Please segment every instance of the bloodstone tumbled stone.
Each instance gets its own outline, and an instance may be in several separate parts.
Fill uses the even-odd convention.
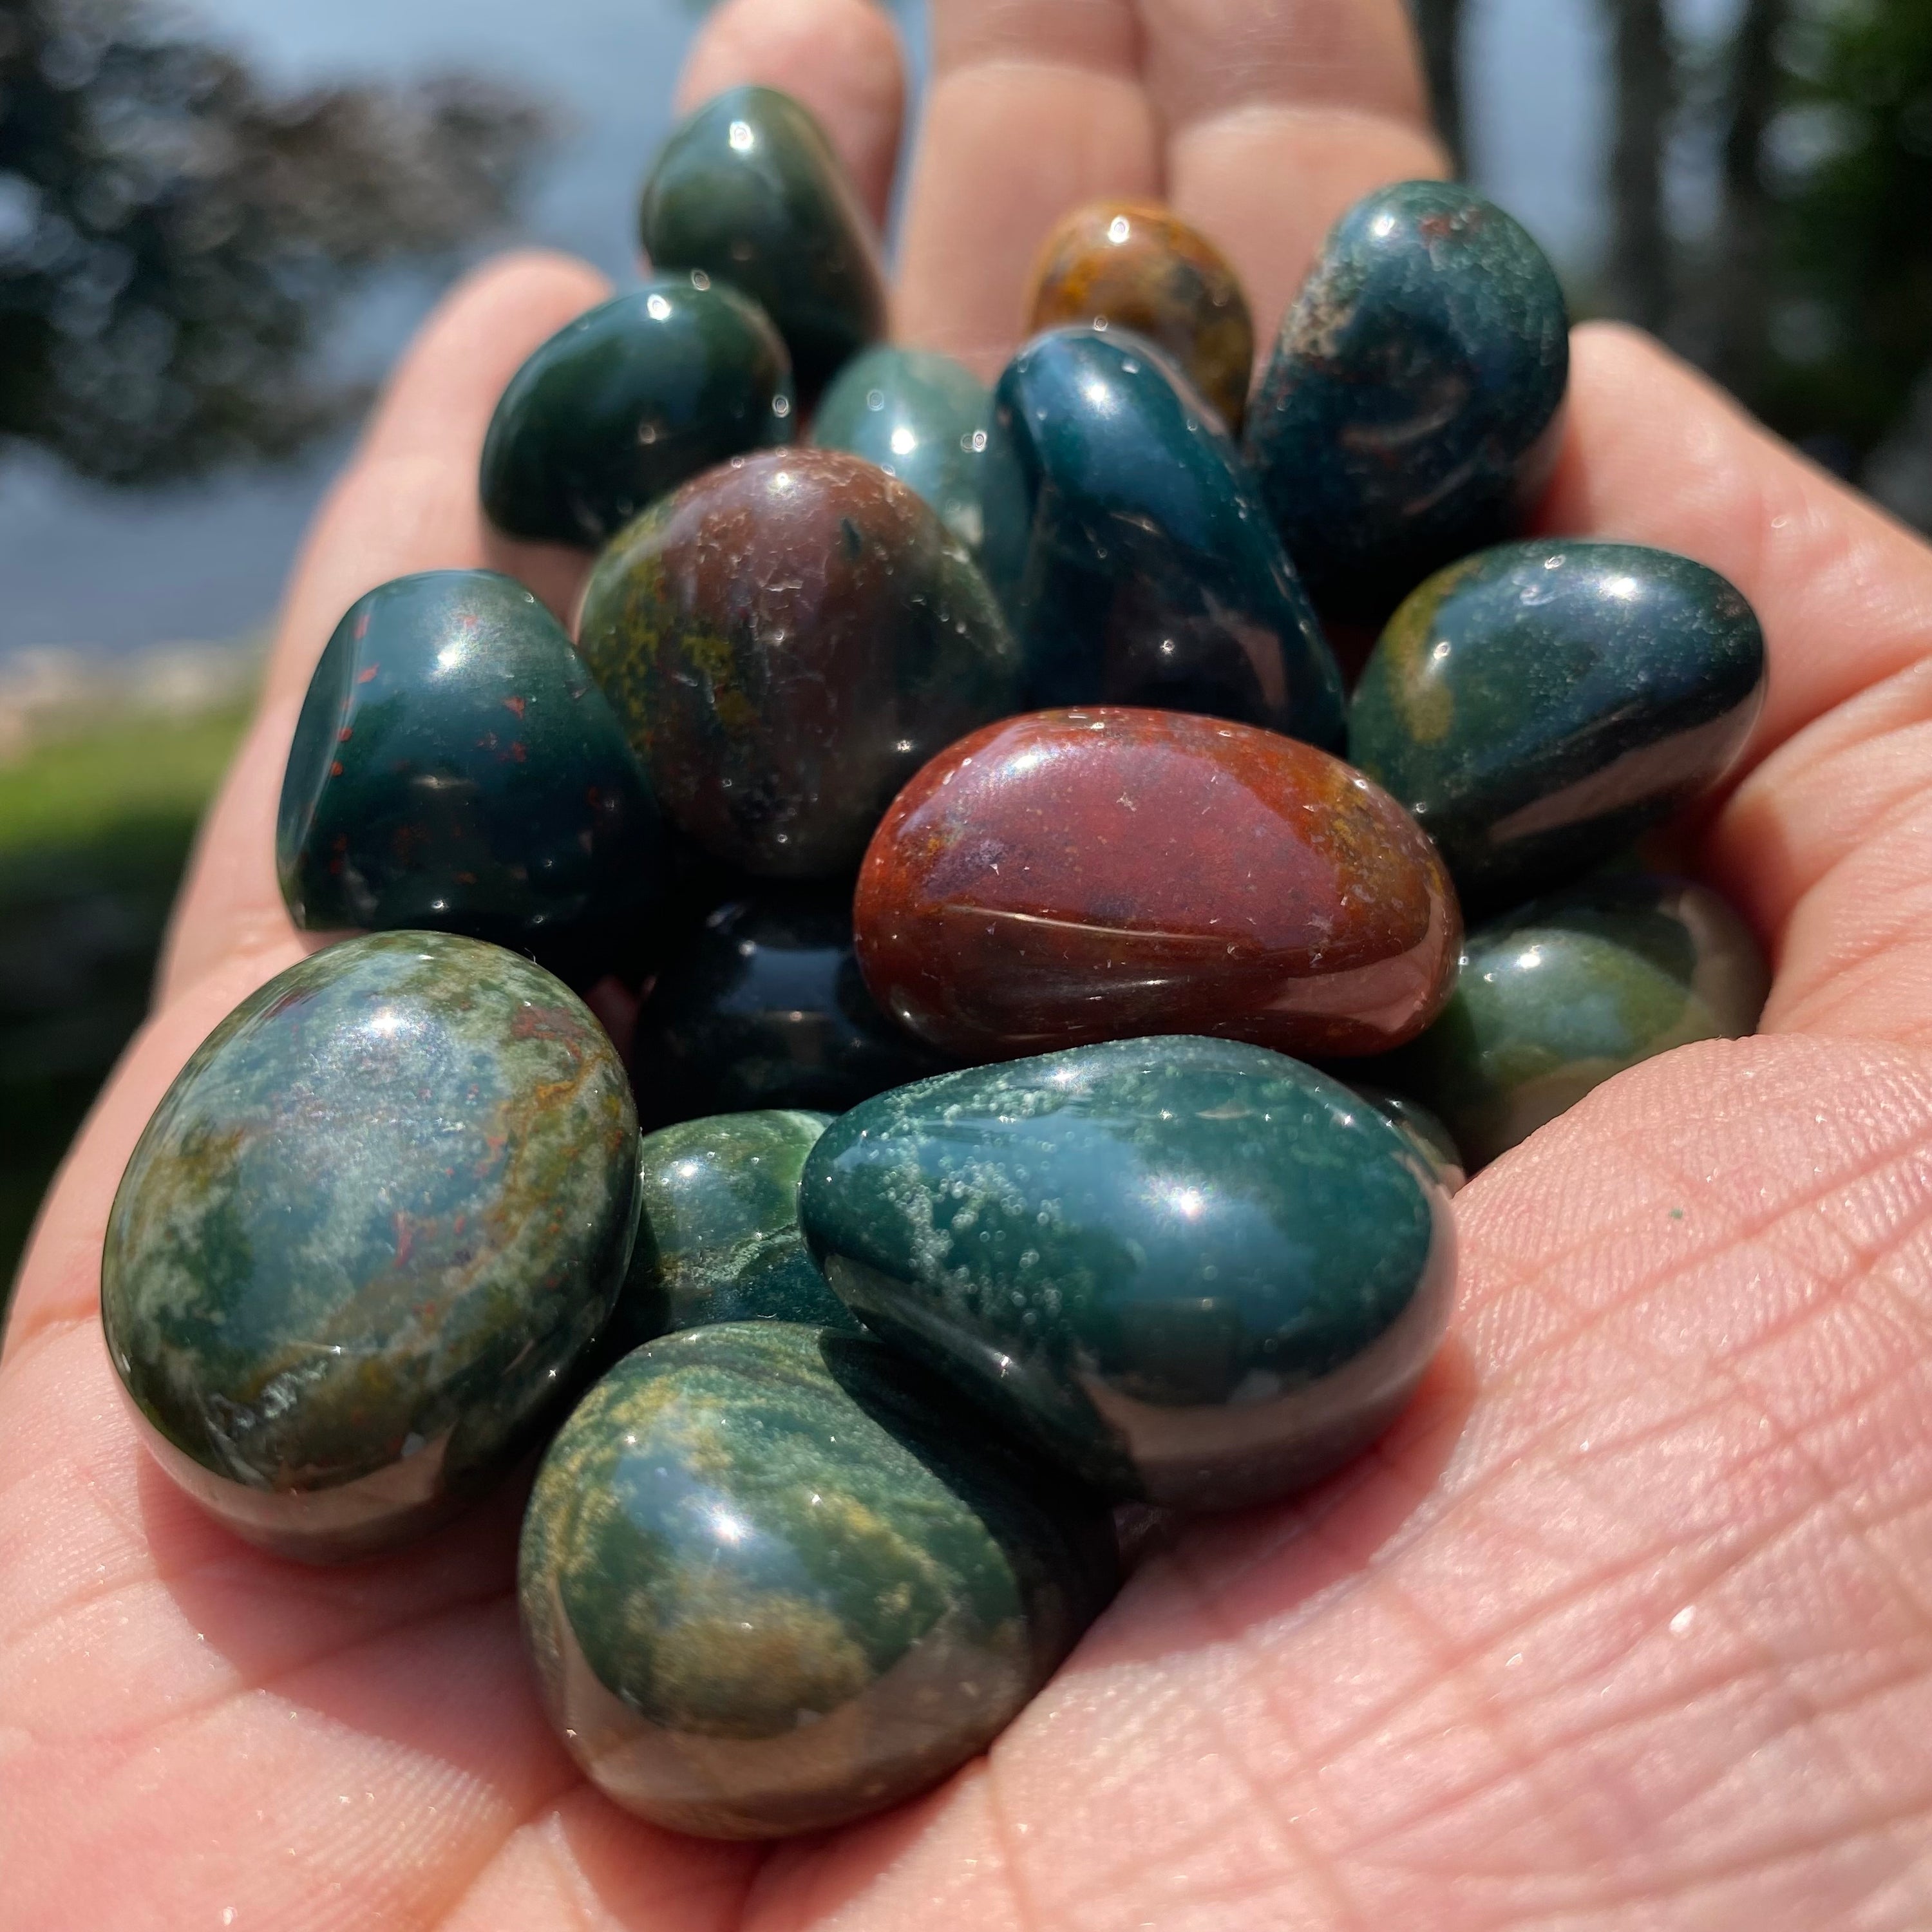
[[[869,218],[819,124],[797,100],[767,87],[743,86],[724,92],[695,110],[668,139],[644,188],[640,219],[642,247],[657,269],[700,270],[746,292],[769,313],[788,346],[802,389],[815,393],[847,358],[885,332],[887,295],[876,240]]]
[[[943,753],[901,794],[874,840],[860,875],[854,913],[859,960],[874,998],[903,1025],[956,1058],[985,1059],[1144,1033],[1211,1033],[1318,1057],[1380,1052],[1414,1035],[1432,1019],[1452,986],[1461,925],[1455,896],[1436,852],[1408,814],[1357,771],[1311,746],[1251,728],[1168,712],[1098,709],[1030,714],[986,729]]]
[[[1162,206],[1106,199],[1076,208],[1065,216],[1043,243],[1027,304],[1029,334],[1067,324],[1136,332],[1166,351],[1213,406],[1230,433],[1240,432],[1255,352],[1252,324],[1246,298],[1232,266],[1207,236]]]
[[[630,1355],[590,1391],[547,1454],[526,1515],[519,1573],[523,1622],[550,1718],[577,1763],[615,1802],[663,1826],[722,1838],[760,1838],[829,1827],[870,1814],[929,1786],[985,1748],[1043,1684],[1112,1593],[1117,1574],[1111,1522],[1097,1504],[1005,1447],[923,1373],[866,1339],[766,1322],[702,1328],[652,1342]]]
[[[637,1199],[636,1120],[622,1067],[598,1023],[559,980],[512,952],[452,934],[396,932],[349,940],[288,968],[238,1006],[188,1062],[148,1124],[124,1174],[110,1220],[101,1270],[107,1348],[164,1468],[196,1499],[250,1540],[310,1561],[356,1556],[415,1536],[485,1489],[531,1444],[616,1300],[632,1244]]]
[[[277,826],[277,864],[283,896],[297,925],[309,930],[434,928],[454,930],[537,952],[562,972],[593,978],[652,950],[650,923],[668,877],[664,825],[641,768],[615,715],[553,616],[521,584],[487,571],[440,571],[392,580],[357,601],[332,634],[310,682],[286,766]]]
[[[812,1112],[762,1109],[694,1119],[644,1136],[640,1147],[640,1212],[637,1240],[612,1330],[604,1343],[614,1358],[663,1333],[724,1322],[774,1319],[843,1328],[854,1325],[807,1251],[798,1221],[798,1182],[805,1160],[830,1117]]]
[[[1516,221],[1466,187],[1415,181],[1380,190],[1355,206],[1339,222],[1282,330],[1247,414],[1246,448],[1283,540],[1319,603],[1357,620],[1378,622],[1424,578],[1456,558],[1511,536],[1545,486],[1555,461],[1568,370],[1568,318],[1560,284],[1541,250]]]
[[[1769,987],[1769,972],[1758,944],[1738,916],[1708,888],[1678,878],[1610,875],[1534,902],[1468,933],[1457,992],[1430,1031],[1386,1063],[1383,1078],[1426,1102],[1447,1123],[1473,1168],[1496,1158],[1617,1072],[1675,1047],[1704,1039],[1741,1037],[1754,1030]]]
[[[697,271],[661,276],[578,317],[537,350],[512,379],[498,404],[484,448],[481,472],[482,502],[492,522],[512,536],[596,548],[660,494],[736,453],[790,442],[794,427],[789,354],[770,320],[752,301]]]
[[[1018,658],[997,604],[962,545],[915,492],[868,461],[842,452],[808,448],[733,459],[660,501],[608,548],[591,578],[581,617],[580,648],[625,722],[665,811],[704,852],[753,874],[791,880],[848,877],[894,794],[928,757],[970,730],[1017,708]]]
[[[1234,448],[1166,358],[1135,340],[1062,328],[1030,341],[1010,362],[998,385],[985,486],[984,566],[1020,640],[1031,704],[1149,704],[1240,720],[1340,749],[1343,739],[1342,685],[1325,638]]]
[[[855,956],[850,896],[842,892],[771,892],[721,907],[668,964],[639,1017],[632,1060],[638,1106],[647,1126],[742,1109],[800,1108],[838,1112],[884,1090],[943,1070],[946,1063],[883,1015],[866,988]]]
[[[881,345],[866,350],[847,364],[824,394],[814,418],[811,440],[820,447],[846,450],[874,462],[918,492],[969,550],[977,546],[983,534],[982,490],[992,398],[988,388],[960,363],[937,352]]]
[[[1454,1238],[1448,1192],[1404,1136],[1341,1085],[1294,1060],[1237,1042],[1172,1036],[1125,1041],[949,1074],[881,1096],[832,1122],[806,1163],[800,1218],[835,1290],[884,1339],[940,1368],[1043,1451],[1116,1497],[1186,1508],[1230,1508],[1270,1499],[1318,1479],[1379,1436],[1406,1402],[1442,1335],[1453,1291]]]
[[[1508,544],[1451,566],[1421,586],[1392,620],[1366,665],[1350,709],[1350,757],[1416,814],[1438,845],[1466,896],[1492,907],[1573,878],[1693,799],[1722,776],[1738,755],[1761,708],[1766,682],[1763,637],[1749,604],[1725,578],[1685,557],[1636,546],[1557,540]]]

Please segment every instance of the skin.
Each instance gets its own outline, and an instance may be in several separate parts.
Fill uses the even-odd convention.
[[[458,292],[407,360],[297,570],[260,722],[205,835],[151,1022],[96,1110],[50,1201],[21,1285],[0,1377],[0,1844],[10,1927],[144,1926],[886,1932],[945,1924],[1017,1932],[1429,1925],[1435,1932],[1907,1928],[1932,1915],[1932,553],[1775,442],[1658,348],[1616,328],[1580,331],[1568,436],[1544,526],[1688,550],[1739,584],[1766,620],[1772,686],[1739,780],[1688,841],[1685,862],[1732,897],[1770,946],[1778,976],[1761,1038],[1690,1046],[1619,1077],[1473,1182],[1456,1199],[1464,1267],[1451,1342],[1417,1403],[1379,1449],[1304,1502],[1159,1539],[1113,1610],[989,1756],[908,1810],[770,1853],[655,1834],[587,1790],[542,1723],[513,1612],[515,1496],[396,1558],[320,1577],[246,1549],[171,1492],[118,1406],[95,1310],[100,1232],[127,1153],[172,1074],[222,1013],[302,950],[274,890],[271,835],[281,764],[310,662],[353,597],[401,571],[496,562],[567,603],[581,564],[486,542],[474,465],[494,396],[530,349],[603,292],[580,266],[528,256],[490,268]],[[902,336],[996,368],[1038,243],[1065,208],[1100,194],[1158,194],[1226,237],[1265,334],[1335,214],[1368,187],[1437,166],[1399,0],[938,0],[935,86],[914,170],[898,316]],[[886,22],[857,0],[735,0],[713,17],[686,80],[687,102],[735,80],[778,80],[804,95],[834,131],[877,206],[902,92]]]

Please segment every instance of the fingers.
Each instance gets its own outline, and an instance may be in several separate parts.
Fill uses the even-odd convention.
[[[1212,236],[1233,261],[1251,302],[1259,344],[1269,344],[1335,219],[1361,196],[1390,182],[1443,174],[1447,159],[1431,132],[1414,39],[1400,0],[1142,0],[1149,97],[1167,135],[1167,198],[1178,212]]]
[[[729,0],[709,17],[692,46],[679,82],[676,105],[682,114],[734,86],[759,84],[781,88],[807,105],[820,121],[876,221],[883,224],[890,202],[904,116],[905,88],[902,51],[892,22],[872,0]]]
[[[1157,196],[1162,181],[1156,122],[1140,80],[1141,33],[1131,0],[934,0],[932,82],[910,188],[902,244],[896,332],[909,342],[952,352],[989,380],[1010,356],[1023,333],[1022,304],[1034,256],[1049,227],[1071,206],[1101,195]]]
[[[511,570],[566,612],[588,562],[579,554],[505,543],[488,530],[478,500],[477,472],[483,439],[498,395],[527,355],[559,328],[608,293],[608,284],[586,266],[559,255],[523,254],[492,262],[460,284],[431,317],[397,370],[360,448],[318,515],[294,573],[266,676],[261,709],[199,840],[187,887],[176,907],[158,994],[163,1005],[236,953],[285,946],[293,937],[274,877],[273,830],[284,763],[311,669],[336,623],[356,598],[382,582],[419,570],[489,566]]]
[[[1765,1020],[1767,1030],[1913,1042],[1932,1037],[1932,550],[1866,500],[1807,462],[1648,338],[1618,327],[1591,326],[1576,332],[1568,434],[1556,482],[1540,519],[1544,529],[1654,545],[1691,555],[1730,578],[1752,602],[1765,628],[1770,669],[1768,699],[1740,782],[1703,842],[1706,869],[1774,945],[1778,979]]]

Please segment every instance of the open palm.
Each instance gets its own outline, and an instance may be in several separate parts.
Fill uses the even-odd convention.
[[[680,1840],[622,1815],[583,1781],[545,1729],[520,1653],[511,1588],[517,1497],[394,1558],[316,1573],[246,1549],[178,1496],[138,1447],[100,1342],[96,1283],[108,1202],[142,1124],[189,1051],[235,1002],[300,952],[272,878],[272,807],[302,688],[334,619],[361,591],[404,571],[506,562],[561,605],[581,564],[492,545],[476,506],[476,452],[496,392],[530,349],[603,291],[580,265],[521,256],[473,278],[428,326],[313,534],[292,590],[261,716],[202,841],[152,1020],[88,1124],[42,1219],[0,1367],[0,1924],[27,1928],[1894,1928],[1932,1922],[1932,552],[1790,454],[1646,340],[1610,328],[1579,332],[1568,442],[1546,526],[1688,550],[1736,580],[1762,614],[1773,657],[1770,699],[1743,782],[1699,836],[1700,862],[1772,944],[1778,975],[1762,1037],[1686,1048],[1620,1078],[1484,1174],[1459,1200],[1466,1270],[1454,1337],[1417,1406],[1379,1451],[1299,1506],[1198,1525],[1142,1568],[1067,1667],[991,1753],[928,1798],[862,1827],[770,1851]],[[898,330],[994,370],[1011,347],[1032,246],[1067,205],[1104,191],[1163,196],[1225,244],[1270,326],[1336,213],[1373,184],[1437,169],[1399,0],[935,0],[935,79],[910,190]],[[744,79],[784,85],[818,109],[877,206],[886,196],[902,89],[890,28],[862,0],[736,0],[709,24],[683,84],[687,101]]]

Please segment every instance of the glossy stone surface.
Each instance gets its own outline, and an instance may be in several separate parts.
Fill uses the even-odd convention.
[[[985,567],[1021,641],[1032,704],[1148,704],[1238,719],[1340,749],[1343,725],[1342,682],[1326,640],[1237,452],[1170,363],[1141,342],[1063,328],[1030,341],[1008,366],[998,385],[986,484]]]
[[[885,332],[887,296],[877,242],[868,215],[818,123],[797,100],[767,87],[748,86],[728,90],[696,110],[668,137],[644,188],[640,220],[640,242],[657,270],[697,269],[745,291],[768,312],[788,346],[802,391],[814,394],[847,358]]]
[[[1686,558],[1631,545],[1540,541],[1505,546],[1467,560],[1430,580],[1399,610],[1370,656],[1350,708],[1351,757],[1421,819],[1470,899],[1496,905],[1571,880],[1687,803],[1722,776],[1740,752],[1762,704],[1766,673],[1762,635],[1748,602],[1724,578]]]
[[[1339,222],[1282,330],[1247,414],[1246,449],[1284,542],[1319,603],[1358,620],[1379,622],[1411,589],[1444,564],[1511,536],[1546,486],[1556,457],[1568,370],[1568,318],[1561,285],[1544,254],[1516,221],[1462,185],[1416,181],[1382,189],[1356,205]]]
[[[598,1023],[560,982],[518,956],[456,935],[396,932],[347,940],[286,970],[237,1007],[190,1060],[152,1118],[120,1183],[102,1262],[102,1306],[109,1352],[164,1468],[196,1499],[250,1540],[309,1561],[357,1556],[419,1534],[490,1485],[532,1442],[615,1300],[632,1244],[637,1200],[636,1120],[622,1067]]]
[[[1171,1036],[1130,1040],[952,1073],[878,1097],[832,1122],[806,1163],[800,1218],[835,1290],[885,1340],[938,1367],[1047,1454],[1116,1497],[1190,1509],[1241,1507],[1316,1481],[1379,1436],[1404,1404],[1441,1339],[1453,1292],[1454,1238],[1447,1193],[1403,1136],[1342,1086],[1295,1060],[1236,1042]]]
[[[782,1323],[746,1323],[698,1329],[656,1341],[629,1356],[592,1390],[552,1444],[524,1522],[519,1587],[526,1634],[551,1721],[590,1779],[620,1804],[664,1826],[723,1838],[759,1838],[820,1828],[864,1816],[926,1788],[983,1749],[1045,1682],[1110,1595],[1116,1580],[1112,1526],[1102,1508],[991,1437],[941,1388],[872,1341]]]
[[[798,1221],[798,1181],[806,1158],[830,1118],[814,1112],[762,1109],[694,1119],[646,1135],[640,1144],[640,1223],[623,1292],[607,1346],[614,1359],[664,1333],[730,1321],[782,1320],[820,1328],[851,1328],[856,1325],[807,1252]]]
[[[1150,340],[1170,356],[1233,434],[1240,434],[1252,374],[1255,346],[1252,320],[1244,293],[1229,262],[1207,236],[1161,206],[1103,199],[1077,208],[1062,219],[1042,245],[1027,302],[1029,334],[1064,325],[1131,332]]]
[[[485,512],[499,528],[516,537],[596,548],[658,496],[730,455],[790,442],[794,428],[789,355],[771,321],[754,302],[700,271],[662,275],[580,316],[537,350],[512,379],[498,404],[483,450],[480,489]]]
[[[784,1108],[840,1112],[877,1093],[942,1070],[946,1063],[886,1018],[866,989],[855,956],[850,900],[841,892],[771,892],[719,907],[686,948],[669,964],[640,1016],[632,1062],[638,1104],[647,1126],[746,1109]]]
[[[874,462],[916,490],[969,550],[979,545],[983,533],[982,488],[992,400],[991,392],[964,367],[950,357],[932,352],[879,345],[863,352],[846,364],[823,396],[812,424],[812,441],[818,446],[847,451]]]
[[[1452,1196],[1466,1183],[1467,1174],[1463,1156],[1444,1121],[1414,1099],[1378,1086],[1351,1082],[1349,1088],[1402,1134]]]
[[[1682,879],[1615,874],[1534,902],[1468,933],[1458,989],[1440,1019],[1419,1040],[1377,1068],[1389,1084],[1423,1100],[1446,1122],[1473,1170],[1496,1158],[1617,1072],[1675,1047],[1700,1040],[1743,1036],[1754,1030],[1769,987],[1769,970],[1756,940],[1737,914],[1710,889]]]
[[[1411,818],[1354,770],[1312,747],[1259,730],[1171,712],[1099,709],[1031,714],[986,728],[942,754],[899,795],[868,850],[854,902],[858,959],[874,998],[906,1028],[956,1058],[982,1060],[1150,1032],[1214,1034],[1320,1057],[1381,1052],[1420,1031],[1439,1010],[1451,986],[1461,928],[1456,898],[1438,856]]]
[[[441,571],[392,580],[352,605],[323,651],[302,708],[286,767],[277,825],[278,877],[292,919],[305,930],[444,928],[536,952],[564,971],[605,972],[652,943],[647,924],[664,892],[667,863],[663,820],[619,721],[553,616],[520,584],[488,571]]]
[[[580,649],[625,723],[667,814],[710,856],[758,876],[797,880],[848,876],[893,795],[928,758],[970,730],[1017,708],[1020,668],[1013,642],[990,592],[959,542],[910,488],[850,453],[809,448],[736,459],[688,484],[645,514],[605,552],[590,580],[580,626]]]

